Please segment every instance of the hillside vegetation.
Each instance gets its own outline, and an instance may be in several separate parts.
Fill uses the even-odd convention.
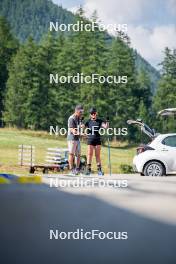
[[[48,33],[50,21],[57,22],[60,24],[69,24],[73,23],[77,21],[76,16],[69,11],[60,6],[56,5],[52,1],[48,0],[0,0],[0,15],[6,18],[10,24],[13,33],[21,42],[25,42],[28,38],[30,36],[38,42],[42,39],[44,35]],[[140,54],[136,53],[136,65],[138,70],[144,69],[150,77],[152,84],[152,92],[156,91],[157,83],[160,78],[159,72],[148,63],[147,61],[142,58]],[[109,44],[113,41],[113,37],[107,34],[106,38]]]

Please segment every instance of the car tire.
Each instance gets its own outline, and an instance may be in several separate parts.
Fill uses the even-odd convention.
[[[165,169],[162,163],[161,163],[157,161],[151,161],[147,163],[144,168],[144,175],[147,176],[164,176],[165,174]]]

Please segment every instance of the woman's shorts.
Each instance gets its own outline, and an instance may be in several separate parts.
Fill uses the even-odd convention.
[[[93,145],[94,146],[101,145],[101,140],[99,139],[88,139],[87,144],[88,145]]]

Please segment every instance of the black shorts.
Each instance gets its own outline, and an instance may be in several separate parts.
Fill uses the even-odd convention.
[[[101,139],[97,138],[99,139],[90,139],[92,138],[88,139],[87,144],[88,145],[93,145],[94,146],[101,145]]]

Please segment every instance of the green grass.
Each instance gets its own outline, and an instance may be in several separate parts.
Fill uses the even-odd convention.
[[[67,142],[65,138],[61,138],[53,136],[51,136],[46,132],[26,130],[21,130],[4,128],[0,130],[0,172],[13,173],[24,173],[28,172],[28,168],[20,167],[18,164],[18,145],[22,144],[35,146],[36,150],[36,156],[35,163],[37,164],[45,162],[46,149],[50,147],[67,147]],[[126,144],[128,143],[113,142],[111,150],[112,172],[115,173],[122,173],[120,166],[122,164],[126,164],[131,165],[133,157],[135,153],[135,147],[131,147]],[[103,168],[106,173],[108,172],[108,149],[105,145],[102,149],[102,160]],[[82,154],[86,154],[86,144],[82,142]],[[96,169],[95,162],[94,158],[93,169]]]

